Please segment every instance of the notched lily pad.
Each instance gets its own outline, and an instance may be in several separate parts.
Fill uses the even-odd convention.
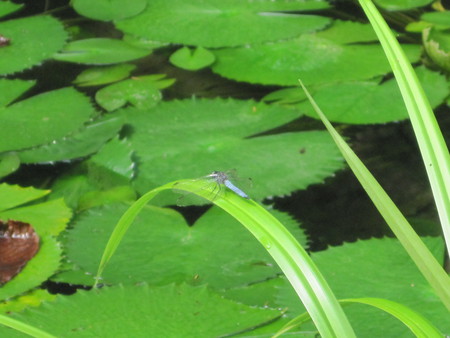
[[[151,54],[151,50],[143,49],[129,44],[121,40],[104,38],[93,38],[91,39],[79,40],[68,43],[60,53],[54,55],[54,59],[61,61],[71,62],[83,64],[97,64],[106,65],[134,60]]]
[[[269,196],[288,194],[295,190],[305,188],[310,184],[319,182],[343,166],[341,156],[327,133],[318,131],[293,133],[285,133],[254,137],[252,136],[280,126],[295,119],[299,114],[294,110],[262,104],[251,101],[194,99],[181,101],[163,102],[149,112],[128,109],[128,123],[134,128],[130,140],[138,160],[138,172],[135,185],[139,192],[143,193],[163,183],[182,178],[197,178],[208,174],[215,170],[224,171],[235,168],[240,177],[251,177],[255,183],[250,196],[258,201]]]
[[[8,45],[0,47],[0,58],[2,61],[0,64],[0,74],[9,74],[29,68],[40,63],[49,58],[56,52],[62,48],[67,37],[67,33],[65,32],[62,24],[57,20],[49,16],[37,16],[27,18],[11,20],[0,22],[0,31],[2,35],[9,40]]]
[[[233,335],[239,332],[248,331],[276,320],[282,314],[280,310],[257,308],[227,300],[204,287],[194,287],[183,285],[170,285],[157,288],[146,285],[127,287],[120,287],[104,288],[96,292],[88,292],[80,290],[70,297],[61,296],[51,303],[45,303],[39,308],[13,315],[13,318],[39,328],[56,336],[84,335],[82,336],[108,337],[113,332],[115,337],[137,337],[149,334],[156,337],[202,337],[206,335],[212,337],[220,337]],[[1,326],[0,335],[11,337],[11,330]]]
[[[79,14],[92,19],[106,21],[123,19],[129,17],[136,15],[142,11],[146,8],[147,0],[129,0],[125,3],[121,0],[97,0],[93,2],[89,0],[73,0],[72,5]]]
[[[18,102],[5,108],[0,108],[0,133],[3,137],[0,141],[0,151],[18,150],[44,144],[63,137],[75,131],[83,125],[88,119],[92,117],[94,110],[87,97],[71,88],[64,88],[35,96],[23,101]]]
[[[291,38],[306,32],[311,32],[321,29],[330,22],[328,18],[310,14],[307,11],[325,9],[330,5],[324,1],[297,1],[272,1],[268,0],[252,1],[228,0],[211,0],[207,2],[200,0],[191,1],[175,0],[168,2],[164,0],[153,0],[148,2],[146,9],[140,14],[130,18],[116,22],[116,27],[126,33],[144,37],[150,40],[208,47],[216,47],[233,46]]]
[[[171,63],[180,68],[193,71],[201,69],[206,67],[210,65],[215,61],[215,57],[213,53],[202,47],[198,47],[193,50],[187,47],[183,47],[172,54],[169,59]]]

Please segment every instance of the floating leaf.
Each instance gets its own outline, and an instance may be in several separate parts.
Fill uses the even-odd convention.
[[[218,289],[240,286],[275,276],[281,270],[264,249],[241,224],[217,208],[212,208],[197,221],[193,227],[189,227],[181,216],[172,210],[149,207],[144,209],[127,233],[103,276],[107,283],[122,283],[131,284],[144,281],[159,285],[182,281],[194,284],[207,284]],[[89,210],[78,219],[73,229],[68,234],[67,252],[69,260],[82,268],[86,274],[96,272],[102,252],[117,221],[126,209],[126,205],[116,205]],[[294,222],[285,215],[278,213],[302,244],[306,241],[296,222]],[[66,282],[78,283],[77,279],[66,279]]]
[[[437,30],[432,27],[428,27],[423,32],[423,40],[425,49],[428,55],[438,66],[447,71],[450,71],[450,34]]]
[[[37,81],[28,81],[16,79],[6,79],[2,78],[0,81],[0,94],[1,92],[0,100],[0,107],[6,106],[18,98],[34,85]]]
[[[18,155],[14,152],[10,152],[8,153],[4,153],[0,154],[0,178],[4,177],[12,173],[17,170],[20,166],[20,159]]]
[[[323,9],[329,7],[325,1],[300,1],[296,0],[287,2],[265,0],[248,2],[237,0],[210,0],[206,2],[202,0],[189,1],[175,0],[168,2],[164,0],[153,0],[148,2],[146,9],[140,14],[130,18],[116,22],[116,27],[127,33],[147,38],[151,40],[189,45],[196,45],[206,47],[218,47],[242,45],[249,43],[280,40],[294,37],[306,32],[316,31],[330,23],[328,18],[307,14],[299,14],[299,12]]]
[[[99,67],[88,68],[78,75],[76,79],[72,82],[76,85],[81,86],[95,86],[112,83],[127,78],[130,74],[136,67],[135,65],[127,64],[118,64],[118,65]]]
[[[79,128],[92,116],[94,111],[87,97],[76,91],[72,88],[64,88],[35,96],[26,100],[16,103],[6,108],[0,108],[0,132],[2,136],[0,143],[0,151],[16,150],[48,143],[56,139],[63,137]]]
[[[295,190],[305,188],[310,184],[319,182],[343,166],[341,158],[327,133],[319,131],[277,134],[257,137],[252,136],[277,127],[292,120],[297,117],[297,111],[248,101],[226,100],[192,100],[164,102],[153,109],[151,113],[129,109],[128,114],[128,123],[132,125],[134,132],[129,138],[138,158],[138,172],[135,185],[139,192],[143,193],[161,184],[181,177],[196,178],[209,174],[214,170],[224,171],[235,168],[241,177],[253,178],[254,186],[249,196],[257,200],[269,196],[287,194]]]
[[[435,25],[447,27],[450,26],[450,11],[444,11],[440,12],[429,12],[425,13],[421,16],[421,20],[428,22],[426,23],[431,23]]]
[[[44,190],[36,189],[32,187],[21,187],[17,185],[9,185],[3,182],[0,186],[0,211],[6,210],[29,202],[42,197],[50,193],[50,190]]]
[[[305,85],[366,79],[390,72],[390,67],[380,45],[358,44],[342,44],[310,34],[306,34],[292,40],[233,48],[226,48],[215,51],[217,61],[212,65],[212,70],[222,76],[240,81],[270,85],[297,85],[300,78]],[[416,45],[402,45],[405,51],[412,61],[418,60],[420,52]]]
[[[420,7],[423,7],[433,2],[433,0],[374,0],[375,3],[379,6],[387,10],[394,11],[396,11],[412,9]]]
[[[104,288],[96,292],[88,292],[81,290],[70,297],[60,296],[54,302],[45,304],[39,308],[13,315],[12,317],[61,337],[73,335],[81,336],[104,337],[111,336],[112,331],[115,337],[138,337],[149,334],[155,337],[222,337],[249,330],[273,321],[282,315],[279,310],[252,307],[225,299],[204,287],[192,287],[184,285],[170,285],[158,288],[151,288],[147,285],[128,287],[120,287]],[[0,335],[7,337],[22,337],[23,335],[4,327],[0,327]]]
[[[93,2],[89,0],[73,0],[72,5],[77,12],[82,15],[91,19],[107,21],[123,19],[129,17],[139,14],[146,7],[147,1],[145,0],[129,0],[125,3],[121,0],[97,0]]]
[[[408,115],[404,105],[395,79],[391,79],[381,84],[376,81],[369,81],[347,82],[327,85],[315,89],[314,94],[314,98],[330,120],[335,122],[361,124],[379,123],[383,123],[407,119]],[[431,103],[432,107],[440,105],[448,94],[448,86],[444,77],[438,73],[430,71],[423,67],[416,69],[417,74]],[[318,117],[307,100],[304,100],[304,93],[297,88],[298,100],[304,101],[296,105],[303,113],[314,118]],[[285,99],[278,97],[281,102],[288,100],[294,101],[293,96],[289,96]],[[295,94],[295,88],[293,93],[287,91],[288,95]]]
[[[62,52],[54,55],[54,59],[61,61],[71,62],[85,64],[100,64],[104,65],[130,61],[141,58],[150,54],[151,54],[151,51],[130,45],[121,40],[102,38],[93,38],[91,39],[79,40],[68,43],[64,48]]]
[[[149,109],[153,107],[162,99],[162,95],[159,89],[165,88],[171,85],[176,80],[170,79],[164,79],[165,75],[163,74],[158,74],[139,77],[135,77],[106,87],[101,89],[97,92],[95,97],[98,104],[108,111],[113,111],[123,106],[128,102],[140,109]]]
[[[3,17],[12,13],[19,10],[19,9],[23,7],[23,4],[16,4],[9,1],[1,1],[0,4],[0,17]]]
[[[88,124],[82,129],[71,135],[64,137],[63,139],[55,140],[51,143],[34,148],[21,151],[18,154],[22,163],[49,163],[83,157],[91,154],[97,151],[105,143],[110,139],[117,135],[123,124],[123,119],[121,115],[114,115],[110,114],[102,117]]]
[[[0,58],[2,61],[0,64],[0,74],[8,74],[20,71],[29,68],[34,65],[36,65],[49,58],[56,52],[62,48],[65,42],[67,35],[61,23],[57,20],[49,16],[37,16],[27,18],[11,20],[0,22],[0,31],[3,36],[10,40],[7,46],[0,47]]]
[[[212,64],[215,60],[214,54],[210,52],[206,49],[198,46],[195,50],[191,51],[191,49],[187,47],[183,47],[172,54],[169,59],[172,64],[180,68],[193,71],[201,69],[206,67]]]

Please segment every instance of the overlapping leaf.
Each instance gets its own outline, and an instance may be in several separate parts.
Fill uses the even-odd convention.
[[[211,47],[235,46],[266,41],[271,41],[289,38],[308,32],[319,30],[331,22],[328,18],[306,13],[310,10],[325,9],[329,5],[324,1],[300,1],[296,0],[287,2],[264,0],[250,2],[237,0],[197,0],[193,1],[173,0],[169,2],[162,0],[153,0],[148,2],[146,9],[140,14],[130,18],[116,22],[116,27],[124,32],[156,41]]]
[[[2,61],[0,64],[0,74],[9,74],[29,68],[40,63],[49,58],[56,52],[62,48],[67,37],[67,33],[65,32],[62,24],[57,20],[49,16],[37,16],[0,22],[0,31],[3,36],[9,40],[8,45],[0,47],[0,58]]]
[[[390,72],[390,67],[379,44],[357,44],[358,41],[349,41],[350,36],[360,39],[358,34],[348,36],[345,44],[312,34],[304,34],[298,38],[289,40],[232,48],[224,48],[215,52],[217,59],[216,63],[212,66],[213,71],[225,77],[239,81],[270,85],[298,85],[299,78],[306,85],[355,80],[367,79]],[[419,59],[420,51],[416,45],[404,45],[403,48],[413,62]],[[348,29],[347,25],[337,27],[344,33]]]
[[[29,99],[14,104],[5,108],[0,108],[0,132],[2,135],[0,142],[0,151],[18,150],[51,142],[77,130],[93,115],[94,111],[87,97],[76,91],[72,88],[64,88],[35,96]]]
[[[154,284],[166,284],[183,281],[195,284],[208,284],[216,288],[229,288],[235,286],[244,285],[271,277],[280,272],[278,267],[265,250],[242,225],[217,208],[213,208],[200,218],[193,227],[189,227],[181,216],[172,210],[149,207],[143,210],[124,238],[104,274],[105,283],[134,283],[144,281]],[[76,223],[68,235],[67,254],[70,261],[82,268],[80,274],[96,272],[102,252],[117,221],[126,209],[126,205],[117,205],[88,210]],[[305,238],[298,228],[297,224],[284,215],[279,214],[285,223],[301,242],[305,243]],[[71,275],[64,279],[62,274],[58,279],[74,283],[85,282],[84,276],[78,277]]]
[[[185,285],[170,285],[158,288],[152,288],[146,285],[141,286],[104,288],[96,292],[79,291],[71,297],[60,296],[53,303],[47,303],[37,309],[29,310],[13,317],[60,337],[105,337],[113,335],[115,337],[140,337],[144,336],[165,337],[215,337],[233,335],[239,332],[250,330],[261,325],[267,324],[281,316],[281,311],[272,309],[251,307],[225,299],[204,287],[192,287]],[[0,335],[7,337],[23,337],[23,335],[4,327],[0,327]]]

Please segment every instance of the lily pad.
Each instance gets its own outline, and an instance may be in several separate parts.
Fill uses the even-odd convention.
[[[127,233],[104,273],[103,277],[106,283],[118,283],[133,284],[144,281],[156,285],[168,284],[174,282],[187,282],[193,284],[207,284],[217,289],[240,286],[272,277],[281,272],[279,268],[264,248],[241,224],[218,208],[213,208],[200,218],[193,227],[189,227],[179,214],[169,209],[162,209],[149,206],[142,211]],[[74,274],[58,276],[58,280],[73,283],[85,280],[86,273],[92,276],[96,270],[107,241],[115,225],[127,206],[123,205],[111,205],[86,211],[76,222],[74,228],[68,233],[67,254],[70,261],[81,268],[81,278],[75,278]],[[275,214],[304,245],[306,240],[297,223],[282,213]]]
[[[198,47],[192,51],[187,47],[183,47],[172,54],[169,59],[172,64],[180,68],[193,71],[194,70],[198,70],[206,67],[210,65],[215,61],[215,57],[213,53],[202,47]]]
[[[123,120],[122,116],[116,114],[106,115],[88,124],[80,130],[61,139],[51,141],[51,143],[18,152],[20,158],[22,163],[50,163],[84,157],[96,152],[105,143],[110,139],[117,135],[123,124]]]
[[[0,58],[2,61],[0,64],[0,74],[9,74],[29,68],[40,63],[49,58],[56,52],[62,48],[67,37],[67,33],[65,32],[62,24],[57,20],[49,16],[38,16],[11,20],[0,22],[0,31],[3,36],[10,40],[7,46],[0,47]]]
[[[267,85],[297,86],[299,78],[306,85],[366,79],[385,74],[391,71],[389,64],[380,45],[376,44],[342,44],[311,34],[304,34],[298,38],[290,40],[233,48],[226,48],[215,51],[217,61],[212,65],[212,70],[220,75],[234,80]],[[411,62],[418,61],[420,54],[420,49],[415,45],[401,45]]]
[[[100,67],[95,67],[89,68],[80,73],[77,77],[73,82],[75,85],[82,86],[95,86],[112,83],[127,78],[136,67],[135,65],[129,64],[120,64],[116,65]]]
[[[113,333],[114,337],[140,337],[149,335],[156,337],[223,337],[250,330],[273,321],[281,316],[281,311],[272,309],[252,307],[226,299],[204,287],[193,287],[186,285],[170,285],[157,288],[141,285],[142,286],[104,288],[95,292],[79,291],[70,297],[61,296],[51,303],[46,303],[37,309],[25,311],[12,317],[57,336],[72,337],[108,337]],[[7,337],[21,337],[24,335],[0,326],[0,335]]]
[[[143,49],[129,44],[121,40],[104,38],[93,38],[91,39],[79,40],[68,43],[61,52],[53,56],[55,60],[85,64],[98,64],[105,65],[135,60],[151,54],[151,50]]]
[[[138,172],[135,184],[138,191],[143,193],[164,183],[181,178],[197,178],[208,174],[215,170],[224,171],[235,168],[240,176],[253,178],[254,185],[249,197],[259,200],[269,196],[288,194],[295,190],[305,188],[310,184],[319,182],[344,166],[341,157],[327,132],[318,131],[274,134],[265,136],[251,137],[291,121],[297,117],[297,111],[250,101],[193,99],[181,101],[163,102],[153,109],[151,113],[131,109],[127,111],[128,122],[134,128],[130,140],[138,160]]]
[[[122,19],[136,15],[142,11],[143,11],[147,4],[147,0],[129,0],[125,3],[120,0],[97,0],[93,2],[89,0],[73,0],[72,5],[77,12],[82,15],[91,19],[107,21]]]
[[[17,79],[8,79],[2,78],[0,81],[0,94],[1,92],[0,101],[0,107],[6,106],[18,98],[34,85],[37,81],[28,81]]]
[[[116,22],[116,27],[126,33],[157,41],[211,47],[235,46],[266,41],[273,41],[295,37],[303,33],[320,30],[330,22],[328,18],[305,13],[307,11],[325,9],[330,5],[325,1],[296,0],[287,2],[266,0],[254,1],[226,0],[196,0],[187,2],[182,0],[173,0],[169,2],[162,0],[153,0],[148,2],[146,9],[138,15]]]
[[[325,85],[314,89],[313,97],[330,120],[335,122],[359,124],[384,123],[403,120],[409,118],[395,78],[381,83],[377,81],[359,81]],[[416,72],[433,109],[441,104],[448,95],[448,86],[445,77],[438,73],[428,70],[424,67],[418,67]],[[275,99],[282,104],[292,102],[296,103],[293,94],[297,96],[297,101],[303,101],[295,106],[305,114],[314,118],[318,118],[310,103],[305,99],[303,91],[298,88],[285,90],[277,95],[273,93],[268,98],[273,100]]]
[[[0,143],[0,151],[17,150],[44,144],[63,137],[76,130],[81,127],[88,119],[92,117],[94,110],[87,97],[76,91],[72,88],[64,88],[35,96],[23,101],[18,102],[5,108],[0,108],[0,132],[2,136]]]
[[[168,87],[174,83],[175,79],[164,79],[165,75],[163,74],[155,74],[146,76],[134,77],[106,87],[101,89],[97,92],[95,97],[98,104],[108,111],[112,111],[124,106],[127,102],[140,109],[149,109],[155,106],[162,98],[161,89]]]

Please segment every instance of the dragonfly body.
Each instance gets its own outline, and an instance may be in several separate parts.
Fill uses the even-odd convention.
[[[231,182],[228,176],[225,172],[218,171],[214,171],[210,175],[206,176],[212,178],[219,184],[223,184],[238,195],[244,198],[249,199],[249,196],[244,192],[233,184]]]

